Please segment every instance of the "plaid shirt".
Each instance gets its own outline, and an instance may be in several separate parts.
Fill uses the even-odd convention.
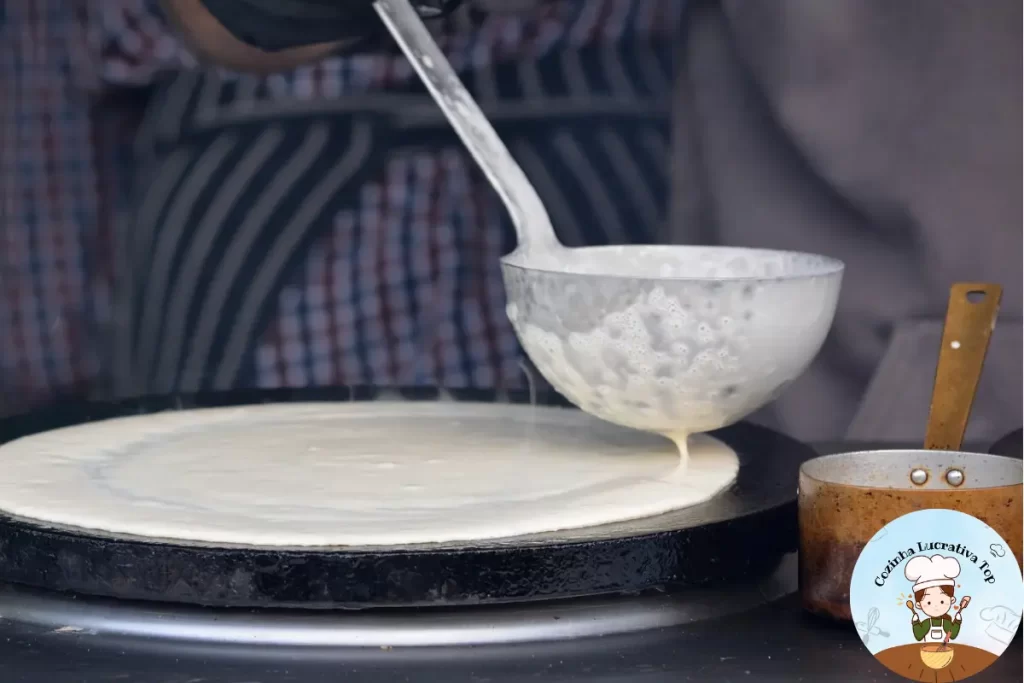
[[[79,87],[80,68],[87,63],[90,40],[80,5],[66,0],[0,1],[0,412],[19,412],[58,396],[88,391],[101,370],[99,350],[101,330],[109,315],[111,225],[119,202],[116,179],[119,165],[126,161],[125,131],[132,129],[132,108],[96,106],[91,95]]]
[[[167,94],[196,62],[169,32],[152,0],[38,0],[8,3],[0,32],[0,246],[0,411],[24,408],[57,395],[92,391],[104,375],[115,273],[111,225],[128,218],[128,180],[138,174],[133,162],[136,125],[143,110],[132,89],[156,83]],[[518,346],[503,313],[503,290],[496,262],[507,246],[500,232],[476,228],[504,221],[501,205],[465,151],[457,145],[398,154],[361,188],[358,202],[338,212],[333,230],[317,239],[279,293],[271,323],[261,330],[246,383],[264,387],[336,384],[438,384],[450,386],[509,386],[523,383]],[[439,28],[438,41],[469,84],[478,70],[544,59],[550,54],[594,48],[615,51],[639,43],[672,43],[684,3],[674,0],[553,0],[516,13],[463,11]],[[239,112],[252,102],[320,102],[418,87],[405,57],[395,53],[338,57],[263,79],[219,70],[216,78],[229,85]],[[655,68],[655,84],[645,84],[653,96],[667,94],[669,79]],[[588,234],[562,235],[568,243],[594,242]],[[428,235],[410,252],[408,235]],[[636,234],[611,235],[612,242],[636,239]],[[421,281],[409,283],[409,260]],[[651,155],[658,155],[659,140],[650,140]],[[493,9],[503,3],[479,2]]]

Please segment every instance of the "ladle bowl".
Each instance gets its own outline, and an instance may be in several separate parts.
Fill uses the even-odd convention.
[[[785,387],[805,370],[822,346],[834,316],[843,272],[843,263],[827,257],[795,252],[723,247],[665,246],[617,246],[558,250],[556,267],[548,268],[542,254],[513,252],[502,261],[508,315],[527,354],[547,381],[574,404],[600,418],[628,427],[680,436],[716,429],[740,420],[779,395]]]

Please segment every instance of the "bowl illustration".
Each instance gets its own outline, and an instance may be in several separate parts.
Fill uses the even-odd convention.
[[[923,646],[920,652],[920,656],[923,663],[928,667],[934,670],[940,670],[949,666],[953,660],[954,656],[954,651],[952,647],[945,644],[937,643]]]

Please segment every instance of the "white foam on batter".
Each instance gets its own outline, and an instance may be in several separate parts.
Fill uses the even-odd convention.
[[[590,331],[571,333],[565,338],[518,318],[517,306],[510,302],[507,311],[532,359],[551,384],[580,407],[611,422],[660,433],[678,443],[682,454],[686,454],[686,437],[693,433],[717,428],[728,422],[727,407],[722,402],[705,398],[708,393],[703,379],[709,371],[722,374],[735,368],[737,361],[724,345],[714,346],[716,331],[704,323],[698,325],[695,339],[703,347],[691,348],[679,335],[673,340],[674,332],[686,329],[690,316],[675,300],[666,296],[661,288],[656,288],[625,309],[608,315]],[[657,350],[650,326],[652,318],[662,326],[661,335],[673,341]],[[664,425],[678,425],[678,429],[666,430]]]
[[[660,437],[618,427],[576,411],[525,406],[448,403],[378,402],[374,403],[296,404],[170,412],[110,420],[33,435],[0,446],[5,472],[0,484],[0,511],[49,523],[141,537],[261,546],[378,546],[493,539],[600,525],[651,516],[703,502],[732,484],[738,471],[738,457],[729,447],[704,434],[691,437],[689,458],[681,458],[672,443]]]

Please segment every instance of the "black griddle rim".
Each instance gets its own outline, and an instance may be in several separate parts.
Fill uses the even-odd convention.
[[[770,446],[755,462],[785,455],[785,470],[792,470],[792,489],[774,492],[770,500],[735,516],[694,526],[621,536],[553,542],[500,539],[464,546],[443,544],[389,548],[297,548],[230,546],[125,537],[44,524],[0,514],[0,580],[46,588],[105,596],[223,606],[288,607],[318,608],[473,604],[641,591],[657,586],[743,580],[770,570],[782,555],[796,548],[795,480],[799,463],[815,455],[811,448],[761,427],[740,423],[714,433],[735,448],[736,440]],[[380,389],[367,386],[320,389],[252,391],[161,397],[104,403],[68,402],[40,412],[0,420],[0,443],[30,433],[102,419],[167,410],[284,402],[400,400],[530,403],[530,394],[524,391],[442,390],[430,388]],[[573,408],[557,393],[535,396],[537,405]],[[229,578],[248,566],[248,579]],[[742,481],[722,496],[734,496]],[[138,577],[128,570],[141,564]],[[272,577],[275,571],[287,577],[279,581]]]

